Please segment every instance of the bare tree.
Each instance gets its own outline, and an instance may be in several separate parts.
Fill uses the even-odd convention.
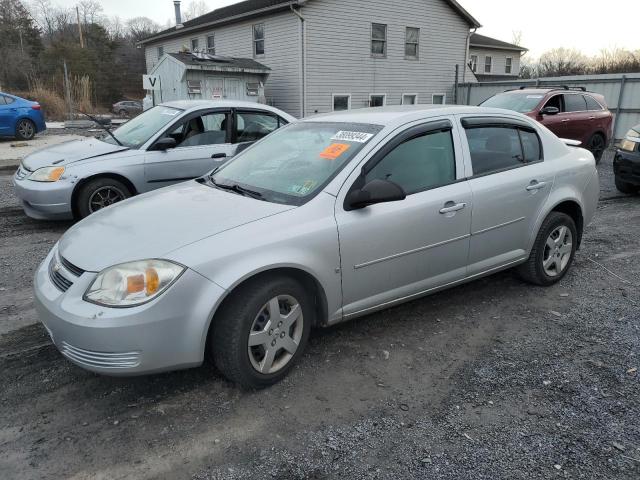
[[[538,76],[559,76],[584,74],[588,69],[589,60],[585,55],[576,49],[561,48],[557,48],[544,53],[540,58],[538,68]]]
[[[80,18],[83,24],[101,24],[105,19],[101,3],[95,0],[83,0],[78,3],[79,14],[80,12]]]
[[[514,30],[512,33],[512,44],[520,46],[522,46],[523,34],[524,33],[520,30]]]
[[[204,0],[192,0],[188,5],[186,9],[183,13],[184,20],[188,21],[208,13],[211,9],[209,8]]]
[[[135,42],[136,42],[160,30],[160,26],[150,18],[141,16],[142,17],[134,17],[126,22],[126,27],[128,35]]]

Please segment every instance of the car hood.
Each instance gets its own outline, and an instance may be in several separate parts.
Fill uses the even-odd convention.
[[[129,261],[153,258],[163,258],[170,252],[186,245],[236,227],[296,208],[291,206],[266,202],[224,191],[194,181],[190,181],[138,196],[94,213],[68,230],[61,239],[58,246],[61,256],[78,267],[88,271],[98,272],[107,267]]]
[[[91,159],[97,157],[121,151],[128,150],[128,148],[100,141],[94,138],[88,138],[80,140],[72,140],[38,150],[26,157],[22,162],[24,167],[31,171],[33,171],[39,168],[52,165],[64,165],[83,160]]]

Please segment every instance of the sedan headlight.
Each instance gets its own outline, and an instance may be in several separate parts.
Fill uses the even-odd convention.
[[[65,167],[46,167],[40,168],[34,171],[28,178],[33,181],[44,182],[54,182],[58,181],[65,171]]]
[[[168,261],[151,259],[126,263],[110,267],[100,272],[87,291],[84,296],[84,300],[100,305],[111,307],[130,307],[139,305],[147,302],[163,293],[185,270],[184,266]]]

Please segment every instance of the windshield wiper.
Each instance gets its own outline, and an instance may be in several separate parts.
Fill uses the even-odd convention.
[[[218,183],[212,178],[210,178],[211,182],[218,188],[230,191],[232,191],[241,195],[246,196],[252,197],[258,199],[262,199],[263,195],[259,192],[243,187],[238,184],[228,184],[230,185]]]
[[[119,146],[124,146],[116,137],[110,130],[101,123],[94,117],[84,112],[77,110],[80,114],[84,115],[94,122],[108,134],[110,135]]]

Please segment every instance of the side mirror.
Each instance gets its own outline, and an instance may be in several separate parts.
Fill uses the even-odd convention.
[[[400,186],[393,182],[388,180],[374,179],[367,183],[360,189],[352,190],[347,197],[346,202],[347,210],[352,210],[361,209],[374,204],[405,200],[406,194]]]
[[[540,112],[541,115],[556,115],[560,113],[560,110],[556,107],[550,106],[548,106],[543,108]]]
[[[165,137],[157,141],[154,145],[152,149],[152,150],[163,151],[174,148],[177,146],[176,140],[173,138],[169,137]]]

